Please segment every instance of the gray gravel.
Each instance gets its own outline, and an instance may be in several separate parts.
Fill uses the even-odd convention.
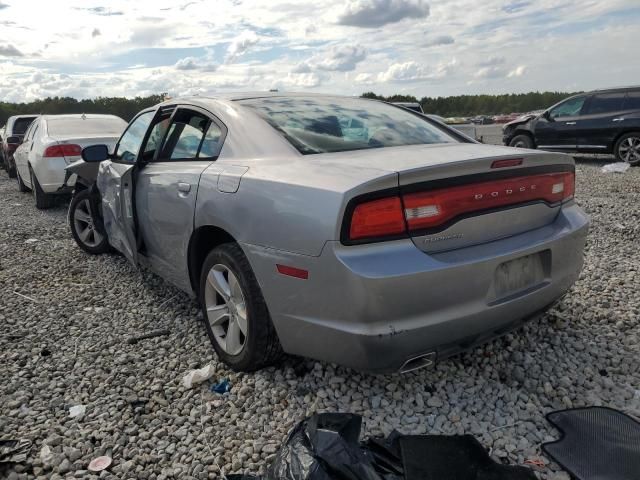
[[[192,300],[148,272],[136,271],[117,255],[89,256],[75,246],[66,226],[66,203],[44,213],[35,209],[31,195],[18,193],[16,183],[0,172],[0,398],[0,433],[7,438],[29,438],[35,443],[28,462],[0,470],[8,478],[91,478],[87,468],[90,459],[106,454],[113,458],[112,467],[99,478],[219,478],[219,472],[258,472],[266,466],[291,427],[313,411],[351,411],[365,416],[365,436],[386,434],[395,428],[404,433],[473,433],[499,459],[519,464],[541,458],[547,466],[538,469],[540,478],[557,480],[569,477],[541,454],[540,443],[556,436],[543,414],[555,409],[591,405],[607,405],[640,416],[639,329],[640,297],[638,286],[640,222],[640,167],[621,175],[599,173],[602,163],[590,160],[578,165],[578,199],[593,219],[583,275],[569,295],[543,319],[471,353],[444,362],[435,369],[404,375],[374,376],[323,363],[290,359],[281,366],[252,374],[234,374],[213,358],[197,306]],[[229,378],[233,385],[232,393],[220,397],[207,391],[210,381],[187,391],[180,383],[183,373],[212,361],[217,371],[215,378]],[[160,329],[169,329],[169,335],[127,343],[129,337]],[[82,404],[87,408],[82,418],[69,418],[69,407]],[[51,455],[40,458],[43,445],[50,447]]]

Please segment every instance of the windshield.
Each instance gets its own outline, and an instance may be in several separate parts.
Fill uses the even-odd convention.
[[[114,117],[85,118],[79,117],[51,118],[47,119],[47,130],[50,135],[71,135],[75,136],[90,135],[120,136],[128,124],[118,117]]]
[[[240,101],[240,103],[252,109],[278,131],[295,147],[303,154],[312,154],[420,144],[457,143],[456,139],[424,118],[403,109],[380,102],[356,98],[320,97],[268,97]]]

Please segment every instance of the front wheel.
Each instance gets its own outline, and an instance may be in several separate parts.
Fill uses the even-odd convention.
[[[257,281],[248,261],[241,248],[235,242],[217,246],[206,258],[201,272],[199,296],[207,332],[213,347],[220,359],[235,371],[253,371],[277,362],[283,355],[279,340]]]
[[[534,148],[534,144],[532,139],[529,135],[521,134],[516,136],[510,141],[509,146],[519,148],[523,148],[530,149]]]
[[[69,208],[68,220],[72,235],[77,244],[85,251],[91,254],[101,254],[110,251],[107,235],[104,232],[101,218],[97,218],[92,213],[90,202],[91,202],[89,190],[80,190],[74,195],[70,203]]]
[[[617,161],[628,163],[633,166],[636,166],[640,164],[640,132],[631,132],[623,135],[616,143],[614,151]]]

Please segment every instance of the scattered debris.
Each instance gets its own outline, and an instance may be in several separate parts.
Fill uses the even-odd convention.
[[[210,391],[214,393],[223,394],[229,392],[231,389],[231,384],[228,379],[224,379],[216,383],[211,386]]]
[[[81,419],[84,415],[86,411],[86,406],[84,405],[76,405],[69,408],[69,416],[70,418],[74,418]]]
[[[51,451],[51,448],[46,444],[44,444],[41,449],[40,452],[40,458],[42,462],[43,465],[46,466],[50,465],[53,459],[53,455]]]
[[[88,470],[95,472],[99,472],[105,470],[111,465],[112,461],[111,457],[107,456],[101,456],[91,460],[88,466]]]
[[[18,292],[14,291],[13,293],[21,297],[29,300],[35,303],[39,303],[38,300],[37,300],[33,298],[22,294]]]
[[[32,446],[32,442],[27,439],[22,439],[18,440],[0,440],[0,463],[20,463],[26,460]]]
[[[605,165],[601,168],[601,173],[624,173],[630,168],[630,164],[625,162],[618,162]]]
[[[51,355],[51,351],[47,348],[45,347],[40,351],[40,355],[43,357],[47,357]]]
[[[25,243],[30,244],[40,241],[36,238],[30,238],[26,240]]]
[[[125,341],[131,345],[136,344],[138,341],[152,338],[162,336],[169,335],[170,331],[167,329],[157,329],[159,330],[154,330],[148,333],[144,334],[138,336],[130,337]]]
[[[200,369],[192,370],[185,374],[182,380],[183,384],[186,388],[192,388],[192,386],[201,383],[206,380],[210,378],[215,372],[214,368],[210,363]]]

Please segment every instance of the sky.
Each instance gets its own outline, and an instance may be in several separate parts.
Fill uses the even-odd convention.
[[[357,95],[369,91],[387,95],[397,93],[420,97],[541,91],[576,91],[640,83],[640,0],[316,0],[312,2],[293,0],[55,0],[0,0],[0,101],[20,102],[53,96],[71,96],[79,99],[103,96],[142,96],[167,92],[170,96],[215,94],[224,91],[259,91],[272,89]]]

